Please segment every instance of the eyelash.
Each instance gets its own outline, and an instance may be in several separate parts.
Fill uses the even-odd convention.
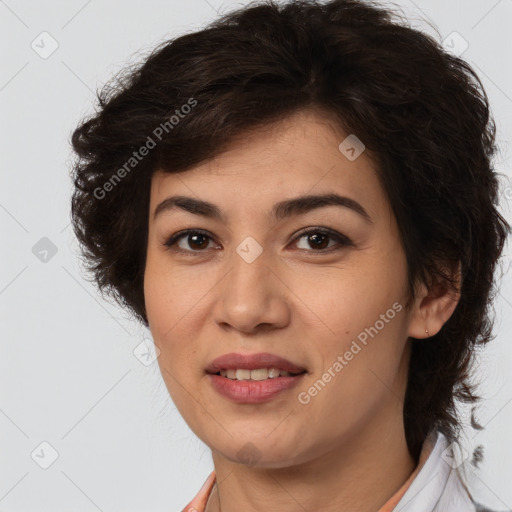
[[[333,230],[325,228],[311,228],[298,234],[292,242],[296,242],[307,235],[316,234],[326,235],[338,242],[340,247],[333,249],[334,248],[316,250],[298,249],[301,251],[323,254],[328,254],[337,251],[344,247],[350,247],[354,245],[352,241],[347,237]],[[208,232],[200,229],[187,229],[172,235],[164,244],[169,250],[189,256],[194,256],[198,254],[206,252],[206,249],[200,250],[187,250],[173,247],[181,238],[193,234],[199,234],[207,237],[213,239]]]

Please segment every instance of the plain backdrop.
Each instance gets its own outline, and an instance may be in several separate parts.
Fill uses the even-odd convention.
[[[156,363],[144,357],[150,334],[129,318],[120,308],[102,299],[82,272],[77,256],[77,245],[70,226],[70,133],[82,117],[94,110],[95,92],[123,66],[139,61],[159,42],[199,28],[219,14],[247,3],[216,0],[126,0],[122,1],[76,0],[0,0],[1,67],[0,72],[1,158],[0,217],[1,240],[0,265],[0,511],[5,512],[121,512],[172,512],[180,510],[195,494],[213,468],[209,448],[198,440],[181,418],[167,394]],[[510,135],[512,131],[512,73],[510,68],[512,0],[397,0],[413,25],[439,38],[426,20],[437,26],[442,40],[469,62],[478,73],[491,100],[501,150],[494,164],[504,176],[510,175]],[[486,429],[479,433],[468,427],[463,445],[468,452],[483,444],[486,456],[472,483],[476,498],[498,509],[512,509],[512,438],[512,346],[510,342],[512,299],[509,247],[502,261],[504,277],[496,305],[496,339],[481,355],[477,373],[485,400],[478,417]],[[510,222],[511,185],[504,178],[501,210]]]

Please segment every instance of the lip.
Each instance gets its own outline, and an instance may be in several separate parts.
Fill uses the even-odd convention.
[[[224,397],[235,403],[251,404],[255,404],[269,401],[284,391],[289,390],[298,385],[307,373],[302,373],[298,375],[287,377],[278,377],[261,381],[242,380],[242,381],[235,380],[215,374],[207,374],[207,377],[215,390]]]
[[[208,378],[214,389],[222,396],[236,403],[254,404],[269,401],[279,394],[296,386],[307,373],[306,369],[282,357],[266,352],[252,354],[230,353],[214,359],[205,370]],[[284,370],[296,375],[286,377],[282,376],[260,381],[230,379],[217,374],[222,370],[237,369],[255,370],[260,368],[274,368],[280,370]]]
[[[229,353],[221,356],[215,359],[209,364],[205,370],[209,374],[216,374],[222,370],[235,369],[247,369],[252,370],[262,368],[275,368],[297,374],[306,372],[305,368],[299,366],[284,358],[268,352],[262,352],[253,354]]]

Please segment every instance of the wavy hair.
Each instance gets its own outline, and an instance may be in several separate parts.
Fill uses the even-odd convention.
[[[219,17],[204,29],[163,42],[140,64],[128,66],[98,93],[98,109],[75,129],[70,140],[77,157],[73,166],[72,226],[82,248],[81,256],[99,289],[115,299],[147,327],[143,288],[148,226],[149,193],[152,174],[158,168],[171,173],[181,172],[217,155],[241,132],[285,118],[302,109],[315,109],[333,118],[345,132],[355,134],[377,160],[379,179],[386,192],[397,221],[406,256],[410,298],[417,281],[455,286],[445,266],[460,263],[461,273],[460,300],[452,316],[437,334],[426,340],[410,339],[412,350],[404,409],[405,434],[411,455],[417,459],[426,434],[434,427],[453,439],[460,428],[456,412],[457,401],[471,403],[479,400],[470,376],[475,350],[493,338],[491,308],[496,291],[495,268],[511,228],[498,211],[498,178],[491,161],[496,151],[495,130],[487,96],[477,75],[465,61],[445,51],[434,38],[409,26],[399,14],[378,4],[360,0],[294,1],[279,4],[271,0],[254,3]]]

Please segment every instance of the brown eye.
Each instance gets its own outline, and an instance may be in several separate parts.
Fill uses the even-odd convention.
[[[311,246],[316,248],[317,249],[323,249],[327,248],[329,239],[329,235],[323,234],[316,233],[307,235],[307,243],[313,244]]]
[[[347,237],[333,230],[322,228],[311,228],[307,231],[304,231],[295,239],[295,243],[302,239],[306,240],[305,247],[299,247],[300,250],[304,250],[311,253],[317,253],[321,254],[328,253],[341,248],[353,245],[352,241]],[[209,242],[213,240],[209,233],[199,230],[195,230],[189,229],[175,234],[166,241],[164,245],[177,252],[189,255],[205,252],[208,248]]]
[[[333,245],[329,246],[329,242],[334,241],[334,247],[337,245],[342,247],[347,246],[352,246],[353,244],[351,240],[345,236],[335,231],[325,229],[315,228],[302,233],[294,240],[298,241],[302,239],[306,240],[305,244],[308,247],[302,247],[299,249],[311,252],[330,252]],[[309,250],[313,247],[313,251]]]
[[[202,252],[206,249],[211,238],[209,234],[205,232],[197,230],[186,230],[174,235],[164,243],[167,247],[171,247],[177,245],[178,249],[175,249],[179,252],[187,253],[196,252]],[[183,240],[183,244],[181,245],[182,240]]]
[[[208,242],[207,241],[208,237],[206,235],[200,234],[189,234],[188,237],[187,242],[189,246],[197,249],[203,249],[207,247],[208,246]]]

